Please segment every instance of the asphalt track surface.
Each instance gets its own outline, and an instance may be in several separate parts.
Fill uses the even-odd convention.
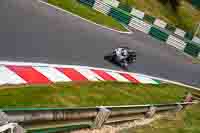
[[[141,73],[177,81],[189,84],[189,85],[200,86],[200,65],[190,63],[190,58],[189,58],[177,50],[158,41],[140,32],[136,31],[131,35],[122,34],[107,30],[84,21],[78,18],[55,9],[38,2],[37,0],[0,0],[0,60],[15,61],[37,62],[61,64],[78,65],[116,69],[121,69],[103,60],[103,56],[114,48],[121,46],[128,46],[136,50],[138,55],[137,58],[137,63],[130,66],[130,71]]]

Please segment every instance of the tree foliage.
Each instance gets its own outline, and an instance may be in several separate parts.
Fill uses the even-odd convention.
[[[163,4],[171,3],[170,4],[171,6],[174,11],[178,10],[177,9],[180,4],[181,0],[158,0]]]

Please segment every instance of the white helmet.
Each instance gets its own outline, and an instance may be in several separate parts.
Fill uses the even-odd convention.
[[[124,49],[121,51],[121,55],[123,56],[127,56],[128,55],[128,51]]]

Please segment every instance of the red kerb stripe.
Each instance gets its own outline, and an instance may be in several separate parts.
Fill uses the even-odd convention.
[[[68,77],[73,81],[82,81],[89,80],[85,77],[80,73],[74,69],[72,68],[57,68],[57,69]]]
[[[101,77],[105,80],[112,81],[116,81],[116,79],[104,71],[102,70],[98,70],[92,69],[92,71],[99,75]]]
[[[120,73],[121,75],[130,81],[134,83],[139,83],[139,81],[134,78],[134,77],[129,74],[125,73]]]
[[[27,82],[27,83],[32,84],[42,84],[51,83],[51,81],[46,77],[42,74],[40,73],[30,66],[7,66],[7,68],[8,68],[12,71],[14,72]]]

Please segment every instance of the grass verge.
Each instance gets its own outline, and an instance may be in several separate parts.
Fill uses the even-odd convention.
[[[73,13],[78,15],[82,17],[92,21],[96,23],[113,29],[121,31],[127,32],[127,29],[111,17],[103,14],[94,10],[93,9],[82,4],[81,4],[75,0],[47,0],[48,2],[49,3],[59,7]]]
[[[0,108],[15,107],[65,107],[88,106],[111,105],[148,104],[163,103],[171,103],[181,101],[183,97],[187,91],[187,88],[174,85],[170,84],[150,85],[142,85],[144,84],[139,85],[127,83],[107,82],[77,82],[73,83],[59,83],[51,85],[32,85],[34,86],[29,85],[12,87],[13,86],[4,86],[0,87]]]

